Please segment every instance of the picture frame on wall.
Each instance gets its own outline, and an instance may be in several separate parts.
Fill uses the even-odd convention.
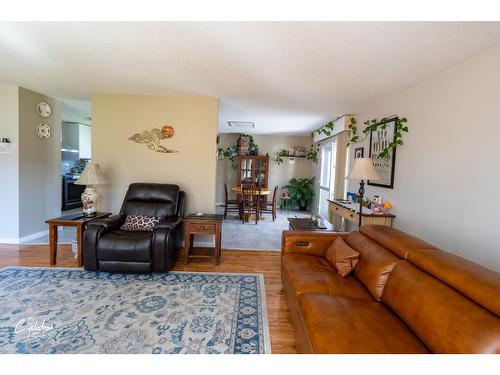
[[[394,147],[387,158],[379,158],[378,156],[382,150],[395,140],[395,130],[397,117],[393,117],[383,124],[379,124],[375,129],[370,132],[369,155],[380,178],[379,180],[373,181],[368,180],[368,185],[393,189],[394,187],[395,161],[396,159],[396,149]]]
[[[354,158],[363,158],[364,156],[364,147],[359,147],[354,150]]]

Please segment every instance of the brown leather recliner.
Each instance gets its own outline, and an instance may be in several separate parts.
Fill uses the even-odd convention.
[[[340,234],[309,232],[285,231],[282,238],[282,278],[290,310],[291,319],[295,329],[297,350],[304,353],[500,353],[500,274],[455,255],[441,250],[423,240],[386,226],[366,225],[361,227],[359,232]],[[360,253],[360,260],[353,273],[342,279],[324,256],[327,249],[340,236],[351,247]]]
[[[182,246],[182,220],[184,201],[184,192],[179,190],[179,186],[170,184],[136,183],[130,185],[126,194],[119,214],[105,219],[99,219],[89,222],[84,233],[83,261],[85,270],[94,271],[136,273],[166,272],[173,267]],[[152,232],[135,232],[119,230],[127,215],[144,215],[164,218]]]

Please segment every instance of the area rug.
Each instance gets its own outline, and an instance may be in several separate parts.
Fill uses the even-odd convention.
[[[78,269],[7,267],[0,270],[0,353],[221,353],[267,353],[271,351],[263,275],[257,274],[171,272],[164,274],[133,275],[83,271]]]

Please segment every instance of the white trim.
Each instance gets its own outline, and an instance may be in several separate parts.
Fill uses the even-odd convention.
[[[329,136],[322,133],[320,134],[315,133],[313,137],[313,142],[319,142],[332,137],[344,131],[348,131],[351,117],[355,117],[354,116],[348,115],[344,115],[333,121],[334,126],[332,130],[330,130],[330,134]],[[324,126],[317,130],[321,130],[325,128],[325,126]]]
[[[20,243],[33,240],[34,239],[44,236],[49,234],[48,229],[45,229],[45,230],[38,232],[19,238],[19,243]]]
[[[22,244],[24,243],[43,236],[49,235],[49,233],[48,229],[45,229],[45,230],[31,234],[26,236],[15,238],[0,238],[0,243],[3,244]],[[58,231],[62,231],[64,227],[58,227]],[[47,243],[45,242],[40,242],[43,243]],[[32,243],[30,244],[34,244],[36,243]]]
[[[0,244],[17,244],[19,243],[19,239],[17,238],[0,238]]]

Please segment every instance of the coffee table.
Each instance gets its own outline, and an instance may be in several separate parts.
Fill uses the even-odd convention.
[[[334,226],[326,220],[322,219],[320,221],[320,225],[316,225],[310,218],[288,218],[289,224],[289,229],[299,231],[330,231],[335,232]]]

